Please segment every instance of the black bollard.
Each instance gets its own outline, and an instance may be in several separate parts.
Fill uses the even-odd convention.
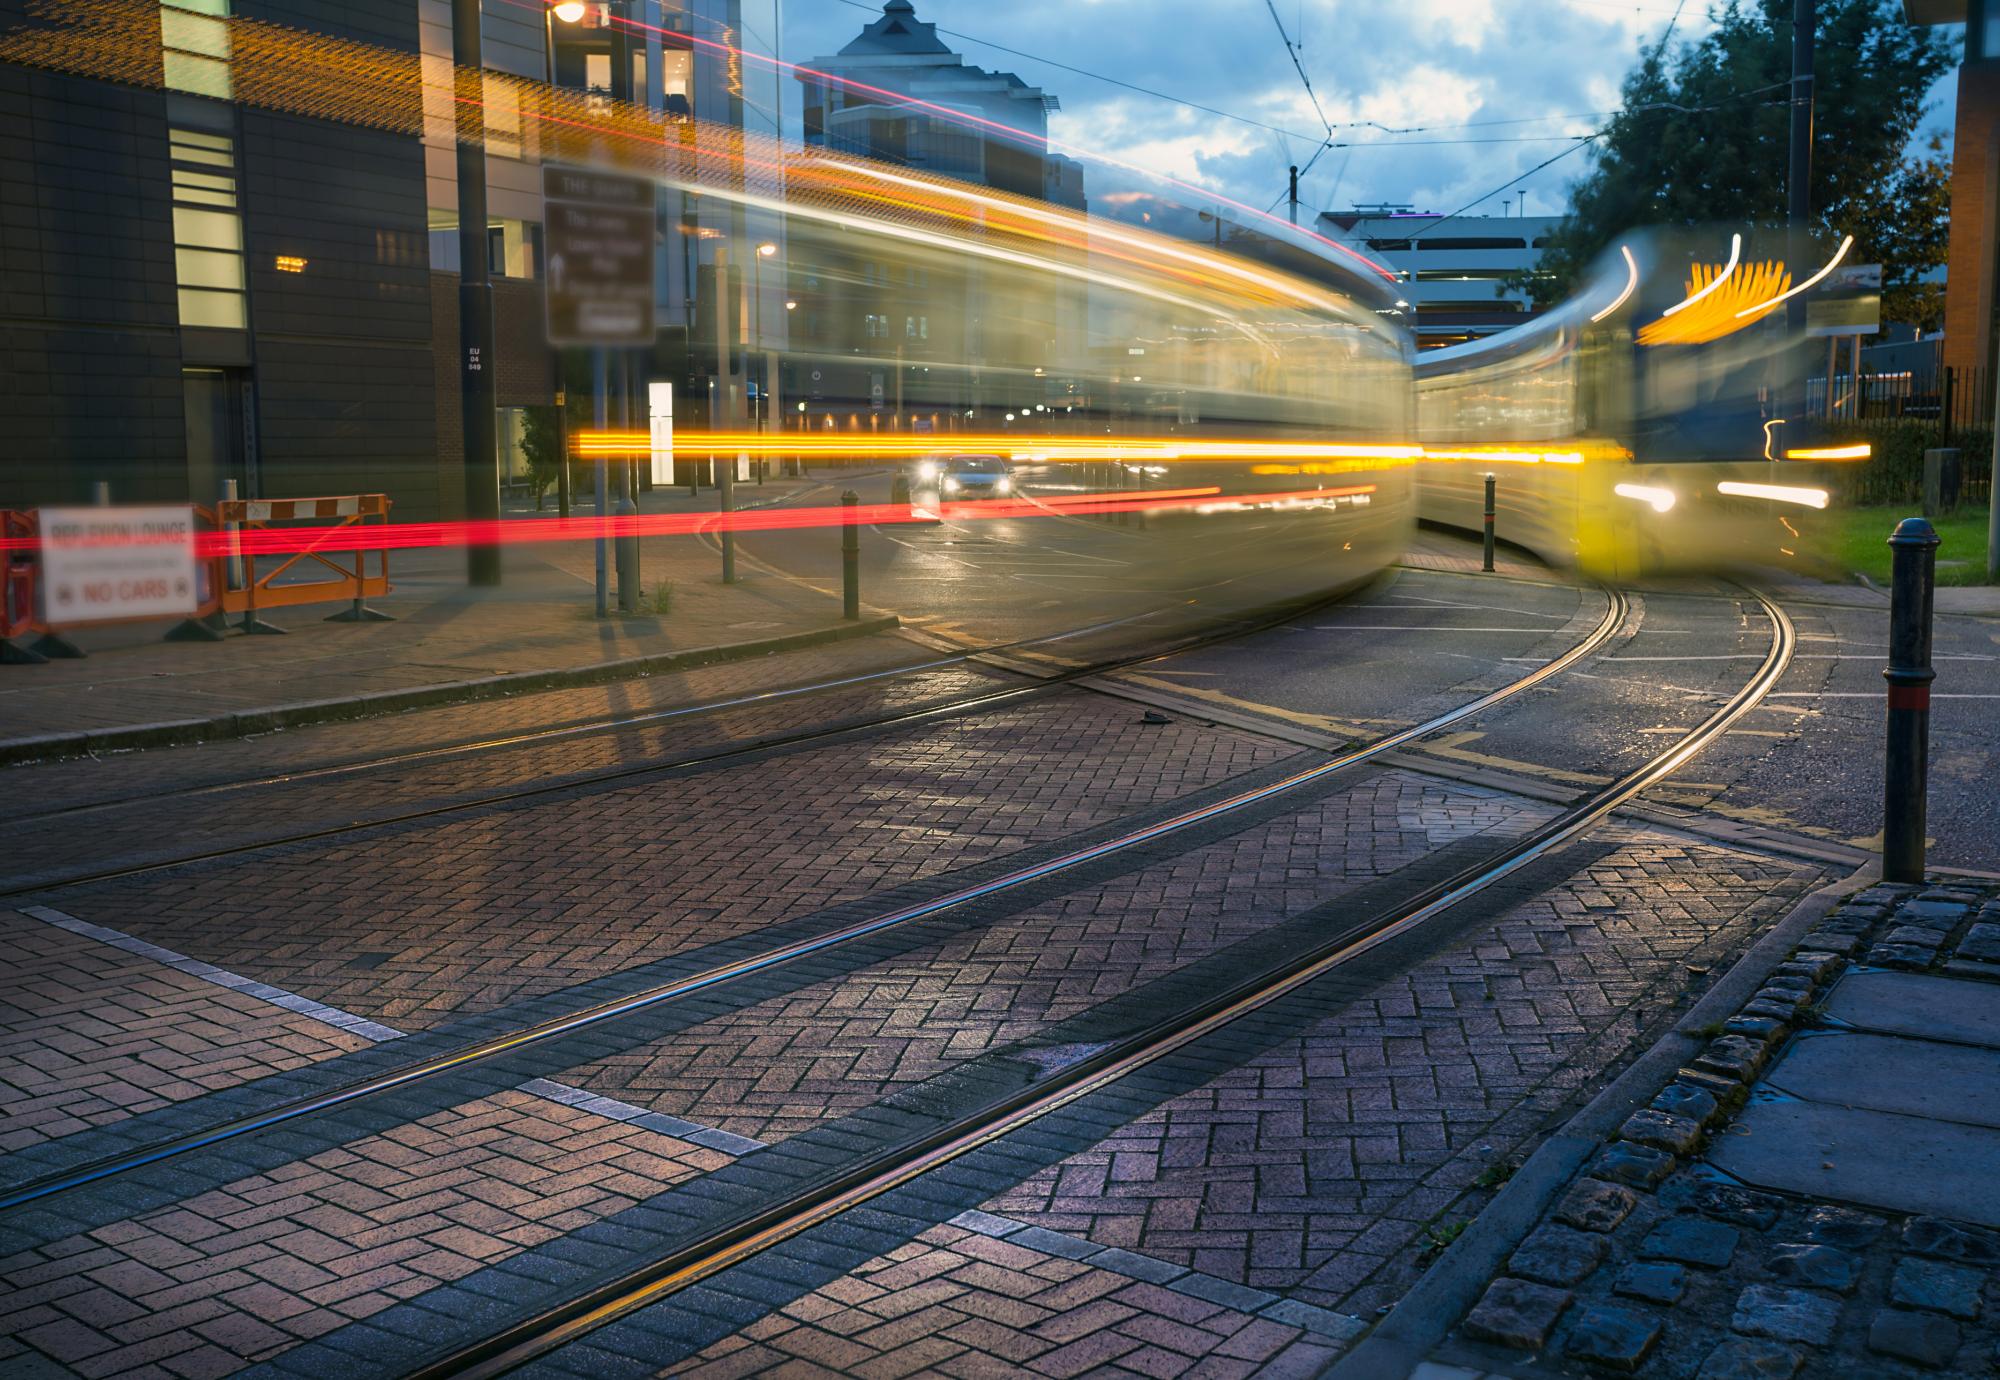
[[[1925,867],[1929,708],[1934,671],[1931,662],[1935,553],[1940,541],[1930,523],[1921,518],[1904,518],[1889,540],[1892,550],[1889,665],[1884,671],[1887,688],[1883,854],[1883,878],[1888,882],[1923,883]]]
[[[734,489],[736,458],[718,459],[719,510],[726,515],[736,509]],[[722,563],[722,580],[724,584],[733,584],[737,580],[735,538],[733,528],[725,518],[720,535]]]
[[[1489,472],[1484,479],[1483,549],[1483,571],[1489,573],[1495,571],[1495,530],[1497,477]]]
[[[843,590],[843,617],[848,620],[858,620],[860,616],[859,573],[859,529],[855,508],[858,503],[858,497],[852,490],[843,492],[841,499],[843,510],[842,556]]]

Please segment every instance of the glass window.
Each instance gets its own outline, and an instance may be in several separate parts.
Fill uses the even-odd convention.
[[[226,60],[231,54],[227,24],[219,19],[179,11],[175,9],[164,9],[161,15],[163,45],[168,49]]]
[[[181,247],[176,249],[177,282],[183,287],[220,289],[241,291],[243,283],[242,258],[232,253]]]
[[[241,252],[242,246],[240,218],[232,214],[176,206],[173,210],[175,244]]]
[[[244,294],[238,292],[183,288],[178,293],[181,325],[226,329],[245,329],[247,324]]]
[[[165,86],[169,89],[226,100],[231,98],[232,89],[228,63],[215,59],[170,50],[163,53]]]

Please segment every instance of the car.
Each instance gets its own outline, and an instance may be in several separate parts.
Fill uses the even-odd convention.
[[[962,498],[1008,496],[1015,491],[1011,472],[1005,460],[996,455],[954,455],[944,460],[938,468],[936,480],[940,495],[946,498]]]

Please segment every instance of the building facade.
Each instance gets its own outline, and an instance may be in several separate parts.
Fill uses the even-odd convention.
[[[1315,225],[1321,234],[1371,257],[1397,272],[1402,298],[1409,303],[1420,348],[1436,348],[1503,331],[1532,319],[1535,312],[1522,276],[1536,273],[1546,240],[1561,220],[1555,216],[1445,216],[1397,207],[1368,207],[1320,214]]]
[[[115,501],[214,501],[231,479],[245,497],[387,492],[399,518],[455,518],[464,512],[458,359],[457,139],[449,0],[133,0],[128,15],[158,58],[159,85],[123,85],[42,65],[0,62],[0,110],[11,135],[0,147],[0,426],[10,440],[0,464],[0,508],[84,501],[105,481]],[[627,0],[587,6],[584,23],[560,24],[541,6],[486,3],[482,16],[482,58],[488,71],[615,94],[675,118],[692,116],[776,136],[786,82],[743,50],[778,33],[778,0]],[[485,114],[502,474],[519,470],[520,410],[552,403],[566,362],[546,344],[541,283],[540,153],[534,125],[491,86]],[[421,128],[298,115],[235,99],[231,21],[285,25],[289,42],[344,41],[392,73],[421,73]],[[659,210],[660,332],[655,350],[634,352],[638,397],[650,376],[678,380],[700,410],[718,372],[744,396],[742,351],[718,362],[700,314],[716,298],[716,246],[743,229],[679,193],[662,191]],[[64,21],[22,0],[0,0],[0,40],[59,36]]]

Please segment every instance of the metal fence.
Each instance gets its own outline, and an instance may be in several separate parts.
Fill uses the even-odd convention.
[[[1991,429],[1995,411],[1994,384],[1987,369],[1957,369],[1944,365],[1933,370],[1861,371],[1858,389],[1851,370],[1811,376],[1806,381],[1806,414],[1829,421],[1922,423],[1936,428],[1943,445],[1957,432]]]

